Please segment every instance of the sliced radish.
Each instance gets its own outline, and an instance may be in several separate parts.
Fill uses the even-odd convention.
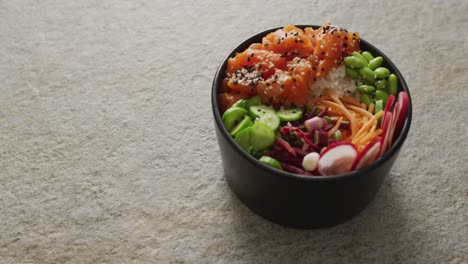
[[[394,95],[390,95],[387,100],[386,107],[385,105],[385,109],[386,113],[388,110],[388,112],[392,110],[393,103],[395,102],[395,97]]]
[[[395,99],[396,99],[394,95],[390,95],[388,98],[386,103],[384,112],[391,112],[393,108],[393,103],[394,105]],[[382,125],[385,119],[385,114],[382,119]]]
[[[387,148],[387,146],[388,138],[392,122],[393,118],[392,119],[393,115],[391,112],[387,111],[384,113],[384,117],[382,123],[382,130],[383,128],[381,143],[381,148],[379,156],[382,156],[385,152]]]
[[[395,131],[395,135],[393,136],[397,137],[399,134],[405,122],[407,114],[409,103],[409,98],[407,93],[405,92],[399,92],[398,97],[398,101],[400,104],[400,108],[398,116],[396,119]]]
[[[399,116],[400,116],[401,105],[400,102],[396,102],[395,105],[393,112],[393,119],[391,124],[390,131],[389,135],[387,139],[387,148],[390,148],[392,144],[394,135],[396,130],[395,130]]]
[[[359,154],[353,166],[353,170],[362,168],[370,164],[378,158],[379,156],[382,142],[381,141],[381,137],[376,137],[369,143],[366,146]]]
[[[329,145],[323,153],[321,153],[318,163],[318,172],[322,175],[335,175],[345,173],[350,171],[358,155],[358,152],[355,145],[350,142],[337,142]]]

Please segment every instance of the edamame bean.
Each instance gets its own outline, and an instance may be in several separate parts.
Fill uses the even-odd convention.
[[[354,51],[352,54],[352,56],[353,56],[360,59],[364,61],[367,66],[368,61],[365,59],[365,57],[358,52]]]
[[[346,67],[346,75],[351,78],[354,79],[359,79],[359,72],[349,67]]]
[[[367,63],[366,61],[361,59],[354,56],[349,56],[344,58],[344,63],[348,66],[352,68],[357,68],[355,69],[361,68],[367,65]]]
[[[362,52],[361,51],[361,55],[368,61],[366,62],[370,62],[373,58],[374,60],[374,57],[370,52],[366,51]]]
[[[378,79],[383,79],[387,78],[390,74],[390,72],[387,68],[383,67],[380,67],[374,70],[374,71]]]
[[[366,94],[362,94],[362,100],[366,105],[368,108],[369,106],[372,102],[372,97],[371,99],[370,95]]]
[[[368,67],[372,70],[374,70],[381,66],[383,62],[383,58],[380,56],[377,57],[373,59],[368,63]]]
[[[383,101],[383,105],[385,105],[389,96],[389,95],[386,91],[382,90],[377,90],[375,93],[375,98],[377,102],[377,100],[381,100]]]
[[[390,74],[388,77],[387,81],[388,83],[388,90],[390,94],[395,95],[397,94],[398,88],[398,79],[396,75],[394,74]]]
[[[374,87],[371,85],[360,85],[355,88],[362,94],[371,94],[375,91],[375,87]]]
[[[362,67],[359,72],[361,76],[367,83],[372,84],[375,82],[375,75],[374,71],[373,71],[367,67]]]
[[[375,86],[377,90],[385,90],[387,86],[387,80],[383,79],[385,80],[380,80],[375,83]]]

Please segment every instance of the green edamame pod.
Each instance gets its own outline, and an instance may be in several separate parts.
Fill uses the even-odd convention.
[[[363,67],[367,65],[367,63],[366,61],[361,59],[354,56],[347,56],[349,57],[345,57],[344,60],[345,65],[346,65],[352,68],[358,69]]]
[[[366,51],[362,52],[361,51],[361,55],[368,61],[366,62],[369,62],[374,59],[374,57],[370,52]]]
[[[380,56],[377,57],[373,59],[368,63],[368,67],[372,70],[374,70],[381,66],[383,62],[383,58]]]
[[[377,90],[385,90],[387,86],[387,80],[383,79],[385,80],[380,80],[375,83],[375,86]]]
[[[382,90],[377,90],[375,93],[375,98],[377,102],[377,100],[381,100],[383,101],[383,105],[386,105],[387,100],[389,96],[389,95],[386,91]]]
[[[361,56],[361,53],[355,51],[352,53],[352,57],[353,56],[360,59],[364,61],[367,66],[367,64],[368,62],[362,54]]]
[[[362,67],[359,72],[361,76],[367,83],[372,84],[375,82],[375,76],[376,78],[374,71],[367,67]]]
[[[390,74],[390,72],[387,68],[383,67],[380,67],[374,70],[374,71],[378,79],[383,79],[387,78]]]
[[[393,95],[396,95],[398,90],[398,79],[396,75],[394,74],[390,74],[387,80],[388,84],[387,83],[389,93]]]
[[[359,79],[359,72],[349,67],[346,67],[346,75],[351,78],[354,79]]]
[[[372,98],[367,94],[362,94],[362,100],[366,105],[368,108],[369,106],[372,102]]]
[[[360,85],[355,88],[362,94],[371,94],[375,91],[375,87],[374,87],[370,85]]]

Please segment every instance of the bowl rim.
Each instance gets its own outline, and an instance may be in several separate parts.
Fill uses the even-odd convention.
[[[405,91],[408,95],[408,107],[406,120],[398,137],[384,155],[369,165],[357,170],[352,171],[347,173],[329,176],[303,175],[296,174],[274,168],[260,162],[254,157],[241,148],[234,140],[224,126],[222,122],[221,113],[219,109],[218,96],[220,88],[218,84],[219,78],[224,78],[225,72],[221,72],[228,59],[235,55],[239,48],[253,42],[252,40],[284,27],[282,26],[265,30],[253,35],[236,46],[222,61],[215,74],[212,85],[211,96],[211,104],[216,126],[220,129],[221,134],[235,151],[250,163],[272,175],[283,177],[287,177],[294,180],[305,181],[334,181],[346,179],[368,173],[384,164],[399,151],[405,140],[410,129],[412,117],[412,104],[411,95],[406,82],[401,73],[394,63],[379,49],[364,39],[360,38],[360,42],[374,50],[382,56],[385,62],[397,77],[402,85],[400,90]],[[295,26],[302,29],[306,27],[311,27],[315,29],[321,27],[317,25],[310,25],[300,24]]]

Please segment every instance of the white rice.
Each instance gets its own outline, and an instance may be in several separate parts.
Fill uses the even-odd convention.
[[[340,97],[345,95],[350,96],[360,101],[360,96],[356,89],[356,82],[350,78],[346,76],[345,68],[344,64],[339,66],[334,68],[329,72],[327,76],[319,78],[310,86],[309,91],[309,98],[314,98],[323,95],[323,89],[327,88],[331,88],[335,90],[337,96]]]

